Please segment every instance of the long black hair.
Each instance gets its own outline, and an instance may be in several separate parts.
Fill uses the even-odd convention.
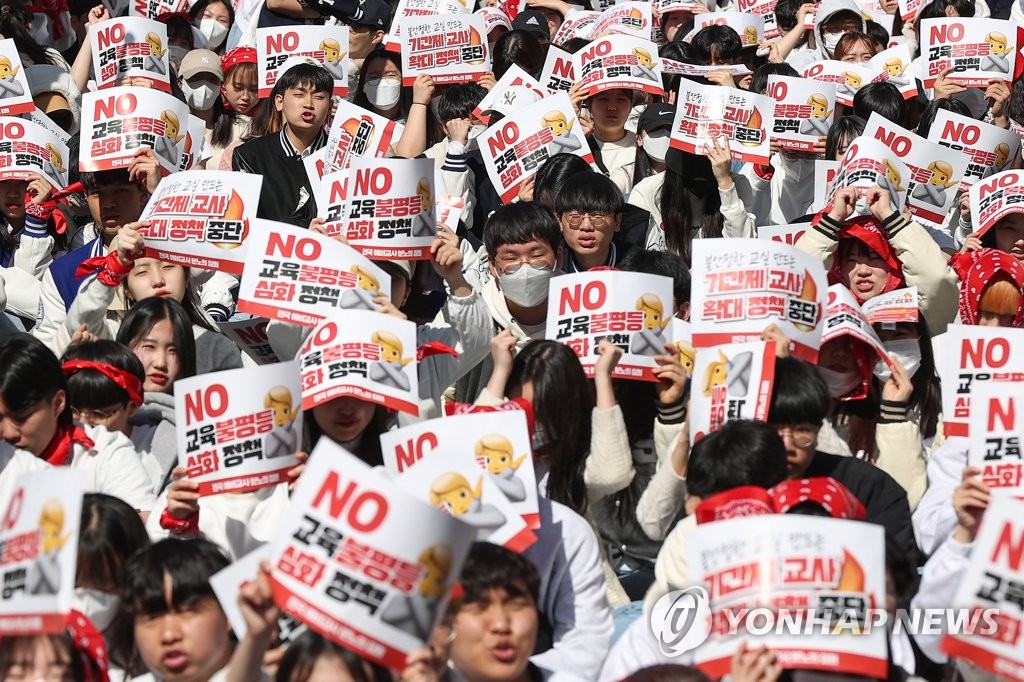
[[[23,62],[28,61],[34,64],[48,64],[56,66],[62,66],[31,34],[28,27],[32,24],[32,17],[27,4],[21,0],[5,0],[0,6],[0,34],[13,40]]]
[[[0,341],[0,366],[3,370],[0,374],[0,395],[8,412],[16,414],[25,412],[42,401],[51,401],[59,391],[67,392],[66,381],[60,363],[51,350],[39,340],[28,334],[13,334]],[[60,425],[69,426],[72,422],[70,401],[65,400],[65,407],[58,420]]]
[[[164,320],[170,321],[180,368],[178,379],[194,376],[197,372],[195,339],[191,321],[184,307],[172,299],[153,296],[135,304],[122,321],[116,340],[130,349],[158,323]]]
[[[83,497],[75,586],[117,593],[124,581],[126,564],[130,557],[150,544],[149,536],[137,512],[121,499],[106,494],[88,493]]]
[[[317,633],[307,630],[290,643],[280,661],[274,680],[278,682],[306,682],[310,677],[316,662],[321,656],[331,656],[339,658],[346,666],[354,682],[389,682],[393,679],[387,669],[361,658],[349,650],[334,643]]]
[[[117,404],[126,405],[130,399],[128,392],[103,373],[94,369],[83,369],[66,378],[69,402],[76,409],[98,409]],[[62,362],[81,360],[107,364],[132,374],[142,383],[145,379],[145,373],[141,362],[135,354],[124,345],[108,339],[99,339],[93,342],[76,344],[69,347],[62,358]]]
[[[535,428],[543,434],[544,447],[533,455],[548,456],[550,467],[547,488],[547,497],[568,506],[581,515],[586,512],[588,503],[584,477],[585,463],[590,450],[591,434],[591,414],[595,401],[593,385],[588,380],[574,351],[567,346],[553,341],[532,341],[516,356],[508,382],[508,393],[528,382],[532,383],[534,400]]]
[[[660,205],[666,248],[679,255],[689,264],[691,259],[692,242],[698,230],[704,238],[721,237],[724,229],[724,217],[721,213],[721,200],[717,184],[714,178],[708,158],[669,148],[666,158],[667,167],[660,197]],[[703,209],[699,214],[695,214],[694,203],[700,203]]]

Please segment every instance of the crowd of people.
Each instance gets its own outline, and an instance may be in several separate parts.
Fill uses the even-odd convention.
[[[1024,209],[1016,208],[983,233],[975,230],[967,191],[939,223],[922,225],[881,187],[839,189],[821,206],[814,193],[815,161],[842,159],[872,113],[924,137],[940,110],[1024,131],[1024,79],[993,79],[984,87],[966,88],[948,71],[907,99],[890,81],[864,85],[808,153],[773,148],[767,165],[735,161],[727,143],[714,139],[695,154],[669,145],[680,81],[765,93],[769,76],[797,76],[818,61],[865,62],[895,43],[919,52],[918,26],[925,18],[990,16],[983,0],[932,0],[907,21],[894,0],[866,7],[853,0],[778,0],[773,9],[779,39],[749,46],[723,22],[691,32],[697,14],[738,8],[733,1],[652,4],[661,58],[707,68],[692,77],[663,71],[664,97],[616,87],[591,94],[577,81],[568,92],[594,162],[572,153],[552,154],[506,203],[488,178],[478,105],[513,65],[538,79],[551,47],[575,54],[589,43],[579,35],[555,44],[562,23],[581,8],[559,0],[527,0],[490,29],[491,71],[473,82],[439,85],[422,72],[407,86],[401,54],[384,48],[396,9],[382,0],[188,0],[155,18],[167,25],[171,93],[206,125],[199,168],[263,175],[258,217],[323,233],[323,211],[303,161],[325,147],[334,110],[334,78],[323,66],[302,62],[280,74],[268,97],[258,97],[255,32],[262,28],[312,24],[348,27],[348,102],[400,125],[388,156],[433,159],[445,192],[464,201],[458,224],[439,225],[428,260],[375,260],[391,279],[389,295],[372,299],[379,313],[415,321],[420,341],[443,341],[457,352],[419,367],[420,418],[440,418],[445,404],[499,405],[512,400],[531,414],[532,458],[542,493],[537,541],[521,554],[489,543],[474,543],[441,624],[402,669],[389,670],[310,630],[294,637],[280,631],[268,563],[240,592],[238,602],[249,631],[236,638],[209,577],[276,537],[305,466],[301,462],[282,484],[246,493],[203,496],[179,460],[174,391],[181,379],[257,364],[217,326],[237,318],[238,277],[153,258],[140,215],[164,176],[154,149],[140,148],[125,169],[78,172],[88,152],[81,94],[96,88],[90,34],[124,6],[92,0],[2,1],[0,35],[15,43],[38,111],[69,136],[69,192],[59,193],[39,174],[0,182],[0,509],[5,510],[19,475],[61,466],[79,470],[84,490],[73,616],[63,634],[5,637],[0,642],[1,680],[307,681],[342,680],[705,680],[686,658],[668,658],[649,628],[650,611],[662,596],[692,585],[687,540],[738,489],[760,488],[773,511],[858,520],[883,526],[889,607],[948,605],[989,501],[989,489],[968,465],[968,439],[944,436],[937,350],[949,325],[1024,326]],[[859,302],[912,286],[918,290],[917,320],[874,325],[892,364],[879,361],[859,338],[844,334],[822,345],[816,365],[796,357],[778,325],[763,330],[776,349],[775,380],[765,422],[734,420],[690,446],[688,356],[670,342],[656,356],[653,383],[613,377],[624,349],[603,341],[590,378],[572,348],[546,338],[550,281],[565,273],[618,269],[671,277],[674,306],[657,314],[689,320],[693,240],[751,238],[764,226],[808,223],[794,246],[822,262],[830,284],[845,285]],[[380,435],[398,426],[398,415],[379,404],[348,395],[306,410],[300,463],[323,439],[338,444],[371,466],[383,465]],[[889,641],[890,679],[990,676],[943,653],[935,640],[904,635]],[[798,676],[769,649],[741,645],[732,660],[733,682],[768,682]],[[273,321],[266,332],[277,358],[294,358],[304,334],[292,324]],[[1020,142],[1002,160],[1004,170],[1021,166]]]

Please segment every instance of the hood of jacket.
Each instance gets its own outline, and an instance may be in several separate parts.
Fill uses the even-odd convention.
[[[170,394],[151,392],[145,392],[144,397],[144,402],[128,422],[134,426],[156,426],[162,421],[166,421],[175,426],[175,417],[174,396]]]
[[[824,41],[822,35],[822,27],[829,18],[839,12],[850,11],[857,16],[861,24],[860,31],[864,32],[866,28],[866,21],[862,11],[856,0],[823,0],[817,10],[814,31],[815,43],[821,60],[831,58],[824,52]]]

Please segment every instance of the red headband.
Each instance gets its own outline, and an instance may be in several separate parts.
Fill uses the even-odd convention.
[[[246,63],[257,64],[257,54],[255,48],[241,46],[232,49],[224,54],[221,58],[222,71],[226,75],[228,70],[239,64]]]
[[[143,396],[143,385],[137,377],[126,371],[107,363],[102,363],[80,360],[72,360],[63,363],[62,368],[65,375],[70,376],[82,370],[95,370],[106,376],[128,393],[130,400],[138,405],[142,405],[144,401]]]

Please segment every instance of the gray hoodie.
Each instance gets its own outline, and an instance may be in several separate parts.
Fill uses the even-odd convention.
[[[817,60],[832,58],[825,53],[823,36],[821,30],[825,22],[836,13],[843,11],[853,12],[858,18],[861,24],[860,31],[866,31],[866,22],[859,6],[855,0],[823,0],[816,13],[816,21],[814,29],[814,35],[818,53]]]
[[[170,471],[176,466],[177,460],[176,428],[174,402],[174,397],[170,394],[146,392],[144,396],[144,403],[129,420],[133,428],[131,438],[155,491],[158,496],[170,482]]]

